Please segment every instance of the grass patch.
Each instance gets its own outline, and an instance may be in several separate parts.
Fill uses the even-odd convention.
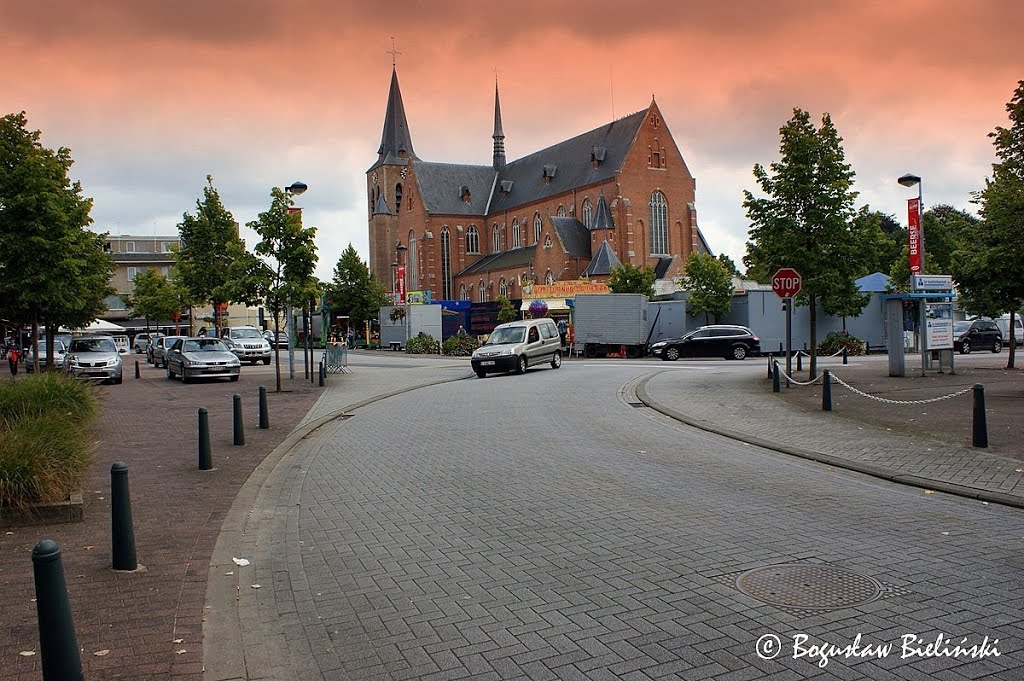
[[[45,372],[0,385],[0,507],[21,508],[37,502],[51,503],[65,500],[70,493],[78,489],[91,460],[93,451],[93,427],[99,413],[99,405],[93,386],[56,372]]]

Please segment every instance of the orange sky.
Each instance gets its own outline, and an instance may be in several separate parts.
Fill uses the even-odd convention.
[[[1015,0],[806,2],[736,0],[726,3],[662,0],[492,3],[467,0],[361,2],[234,0],[43,2],[0,1],[0,114],[24,110],[48,147],[69,146],[76,161],[72,174],[94,200],[95,229],[126,234],[173,234],[184,210],[191,211],[209,173],[229,208],[243,225],[269,204],[269,188],[303,180],[311,189],[300,198],[307,224],[319,227],[320,277],[329,278],[340,253],[350,241],[367,257],[364,173],[376,158],[391,71],[391,35],[398,46],[397,67],[415,150],[423,160],[490,164],[495,70],[500,84],[506,150],[511,160],[645,107],[655,96],[697,182],[698,221],[712,249],[740,261],[748,228],[741,206],[742,190],[755,188],[750,168],[777,160],[778,130],[796,107],[833,117],[856,175],[860,202],[905,219],[905,199],[917,195],[894,181],[906,171],[921,175],[926,206],[944,202],[970,210],[970,193],[981,187],[994,156],[987,132],[1007,122],[1005,105],[1024,72],[1019,32],[1024,23],[1024,4]]]

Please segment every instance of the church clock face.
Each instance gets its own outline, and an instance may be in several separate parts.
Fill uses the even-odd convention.
[[[378,180],[378,176],[376,171],[374,171],[371,177],[373,185],[374,184],[376,184]]]
[[[400,174],[402,179],[406,179],[407,177],[408,171],[408,167],[406,166],[401,169]]]

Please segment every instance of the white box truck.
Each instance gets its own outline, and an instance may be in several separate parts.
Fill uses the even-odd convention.
[[[573,348],[587,357],[598,357],[624,352],[628,358],[638,358],[646,355],[650,326],[648,320],[648,296],[641,294],[578,294],[575,299],[573,314]]]

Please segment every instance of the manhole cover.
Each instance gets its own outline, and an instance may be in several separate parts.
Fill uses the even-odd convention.
[[[808,564],[783,564],[757,568],[741,574],[736,581],[737,588],[745,594],[760,601],[782,607],[806,609],[837,609],[869,603],[882,596],[882,585],[872,578],[830,565]]]

